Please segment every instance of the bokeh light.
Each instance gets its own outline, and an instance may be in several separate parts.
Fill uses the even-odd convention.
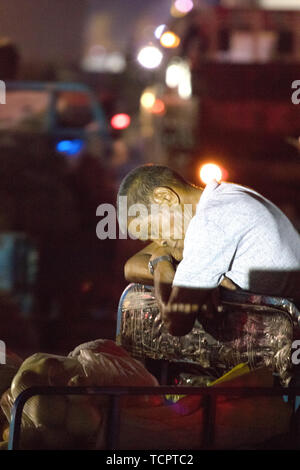
[[[163,47],[168,48],[174,48],[178,47],[180,43],[180,39],[179,36],[174,33],[170,31],[166,31],[168,32],[163,33],[160,39],[160,42]]]
[[[272,9],[275,10],[279,9],[280,10],[299,10],[300,8],[300,4],[299,0],[260,0],[259,4],[260,8]]]
[[[143,108],[148,109],[152,108],[155,102],[156,98],[155,94],[153,92],[149,91],[144,91],[140,99],[140,103]]]
[[[178,88],[178,95],[183,99],[187,99],[191,98],[192,94],[192,88],[191,73],[189,64],[184,60],[180,58],[174,58],[169,64],[166,70],[166,78],[165,76],[166,85],[171,88]]]
[[[174,2],[171,7],[170,12],[171,16],[175,18],[182,18],[187,14],[185,13],[181,12],[175,8]]]
[[[193,9],[194,5],[193,1],[191,0],[176,0],[174,4],[175,8],[180,12],[183,13],[187,13]]]
[[[182,74],[182,77],[178,85],[178,94],[180,97],[181,98],[185,100],[190,99],[192,96],[192,87],[191,78],[189,72],[189,71],[184,74]]]
[[[165,105],[164,101],[158,98],[156,98],[156,96],[155,92],[150,89],[152,88],[146,88],[142,95],[141,96],[140,100],[140,104],[143,109],[149,113],[160,115],[164,114],[165,112]]]
[[[164,114],[165,112],[165,106],[164,102],[160,99],[156,99],[152,107],[151,112],[155,114]]]
[[[130,126],[131,120],[131,119],[129,115],[125,113],[121,113],[114,115],[111,119],[111,124],[112,128],[119,130],[125,129]]]
[[[84,145],[84,144],[83,140],[77,139],[73,139],[75,140],[65,140],[59,141],[56,145],[56,150],[61,153],[63,153],[69,156],[76,155],[83,149]]]
[[[179,83],[180,69],[180,65],[176,63],[172,63],[167,67],[166,72],[166,82],[167,86],[171,88],[175,88],[177,87]]]
[[[214,180],[218,181],[219,182],[221,181],[223,177],[223,173],[221,168],[219,165],[212,163],[207,163],[203,165],[202,165],[199,173],[201,181],[206,185],[210,182]]]
[[[146,46],[141,49],[138,54],[137,59],[140,64],[144,67],[148,69],[153,69],[158,67],[161,63],[163,58],[163,54],[162,53],[157,47],[153,46]]]
[[[159,25],[156,29],[155,28],[154,34],[157,39],[161,39],[160,38],[166,28],[166,25],[164,24]]]

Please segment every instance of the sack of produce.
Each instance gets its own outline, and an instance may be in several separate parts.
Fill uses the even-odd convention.
[[[144,367],[140,362],[130,357],[126,351],[110,340],[98,340],[79,346],[66,357],[43,353],[36,353],[25,360],[14,377],[9,390],[2,396],[1,407],[4,414],[9,422],[12,405],[19,394],[24,390],[33,386],[157,386],[158,382]],[[94,446],[97,433],[107,413],[108,405],[106,396],[70,395],[41,395],[30,398],[25,404],[22,419],[21,448],[45,448],[55,449],[78,448],[89,448]],[[125,400],[121,403],[128,406],[129,402]],[[7,439],[7,430],[2,438]],[[134,404],[138,404],[135,397]],[[143,398],[143,404],[147,403]]]

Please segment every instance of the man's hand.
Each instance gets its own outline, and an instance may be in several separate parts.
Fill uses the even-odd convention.
[[[154,270],[154,291],[156,299],[159,305],[161,312],[164,305],[169,299],[172,287],[172,283],[175,275],[175,270],[173,264],[166,260],[164,260],[159,262],[156,266]],[[152,257],[154,259],[162,255],[156,255]]]
[[[169,303],[161,305],[161,311],[162,319],[169,333],[174,336],[183,336],[187,334],[191,331],[193,327],[199,310],[199,304],[181,303]]]
[[[176,286],[171,289],[170,295],[167,301],[162,302],[161,306],[161,311],[162,319],[167,328],[169,333],[175,336],[182,336],[188,334],[192,329],[197,317],[210,320],[214,317],[219,310],[220,303],[219,300],[219,292],[218,288],[214,289],[198,289],[178,287]]]

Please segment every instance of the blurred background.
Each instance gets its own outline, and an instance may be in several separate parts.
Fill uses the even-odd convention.
[[[193,183],[204,185],[213,177],[250,186],[278,204],[300,230],[300,156],[299,152],[300,118],[297,89],[300,85],[300,0],[113,0],[0,0],[0,80],[5,81],[0,93],[0,337],[9,348],[23,356],[38,351],[66,354],[79,343],[98,338],[114,338],[119,298],[126,285],[123,275],[123,266],[126,260],[142,247],[136,240],[97,239],[97,207],[103,203],[115,204],[119,183],[129,170],[140,164],[151,162],[169,165]]]

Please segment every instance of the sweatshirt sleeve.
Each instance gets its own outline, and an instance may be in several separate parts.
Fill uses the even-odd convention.
[[[206,220],[202,217],[195,216],[191,221],[187,231],[184,243],[183,259],[178,265],[173,282],[173,286],[196,288],[213,288],[217,287],[228,270],[233,259],[237,244],[232,238],[232,234],[226,234],[224,230],[213,221]]]

